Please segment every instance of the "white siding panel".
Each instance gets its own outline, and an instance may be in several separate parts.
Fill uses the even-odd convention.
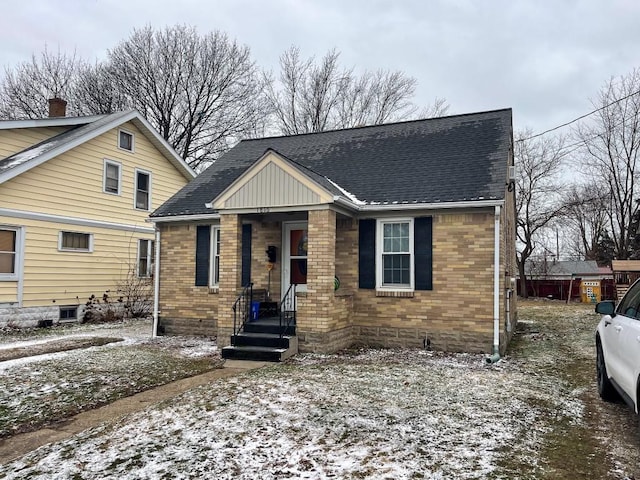
[[[2,281],[0,284],[0,303],[13,303],[17,302],[18,298],[18,281]]]
[[[273,163],[269,163],[261,170],[224,203],[226,208],[245,208],[268,207],[300,205],[310,205],[320,203],[320,196],[304,184]]]

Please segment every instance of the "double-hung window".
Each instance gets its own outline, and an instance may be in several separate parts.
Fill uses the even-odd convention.
[[[120,195],[121,187],[121,165],[117,162],[109,160],[104,160],[104,181],[103,188],[105,193]]]
[[[211,227],[211,236],[210,261],[210,268],[209,272],[210,276],[209,281],[209,286],[213,287],[219,285],[220,269],[220,227]]]
[[[18,229],[0,227],[0,279],[10,280],[17,277],[18,240]]]
[[[136,169],[135,176],[136,185],[135,186],[135,208],[148,211],[150,208],[151,182],[151,173]]]
[[[137,258],[138,272],[138,276],[147,278],[153,276],[153,271],[155,260],[155,242],[152,240],[140,239],[138,242],[138,254]]]
[[[383,289],[414,290],[414,244],[413,219],[391,219],[378,221],[377,263],[378,267],[377,278],[378,287]]]

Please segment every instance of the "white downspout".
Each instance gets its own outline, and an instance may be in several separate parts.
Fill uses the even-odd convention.
[[[160,230],[156,226],[155,237],[155,255],[154,278],[154,293],[153,316],[153,326],[152,337],[157,337],[158,326],[159,304],[160,271]]]
[[[500,358],[499,350],[500,328],[500,301],[500,288],[499,290],[500,280],[500,206],[495,206],[494,229],[494,296],[493,308],[494,318],[493,352],[491,356],[487,357],[486,362],[489,363],[496,363]]]

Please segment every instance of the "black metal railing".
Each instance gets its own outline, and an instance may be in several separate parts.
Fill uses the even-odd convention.
[[[280,339],[287,332],[290,326],[296,324],[296,284],[291,284],[282,299],[280,307]]]
[[[231,345],[235,347],[235,336],[244,330],[245,325],[251,316],[251,311],[253,296],[253,283],[249,283],[248,285],[244,286],[242,291],[237,298],[232,306],[233,312],[233,333],[231,337]]]

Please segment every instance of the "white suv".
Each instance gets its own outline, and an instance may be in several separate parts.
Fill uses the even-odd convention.
[[[617,306],[611,301],[604,301],[597,304],[595,310],[603,316],[597,327],[596,336],[596,351],[597,383],[599,393],[602,399],[610,401],[615,399],[618,394],[633,408],[636,413],[640,413],[638,404],[640,384],[640,280],[638,280],[630,288]]]

